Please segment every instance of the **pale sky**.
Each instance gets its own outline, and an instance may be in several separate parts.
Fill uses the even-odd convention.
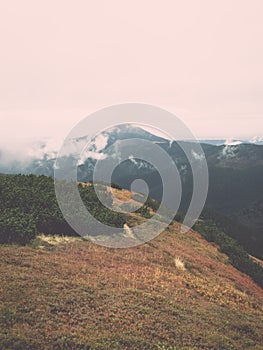
[[[141,102],[156,105],[168,110],[181,118],[198,138],[250,138],[263,135],[263,0],[135,0],[131,1],[121,0],[44,0],[0,0],[0,118],[1,124],[0,139],[12,143],[16,138],[64,136],[84,116],[108,105],[127,102]]]

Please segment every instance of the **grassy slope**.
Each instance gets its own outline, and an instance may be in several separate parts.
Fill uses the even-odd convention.
[[[263,349],[263,343],[259,335],[263,333],[262,311],[263,291],[246,276],[226,263],[227,257],[218,251],[216,246],[205,241],[198,233],[191,231],[187,234],[178,233],[178,225],[174,224],[156,239],[142,246],[130,249],[117,250],[101,247],[77,238],[72,238],[65,242],[61,239],[49,239],[39,238],[34,247],[8,246],[0,246],[0,349],[7,349],[176,349]],[[175,260],[178,256],[185,264],[185,270],[176,267]]]

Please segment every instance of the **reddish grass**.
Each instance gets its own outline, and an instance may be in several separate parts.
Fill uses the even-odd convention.
[[[174,349],[237,349],[262,349],[262,311],[263,291],[248,277],[225,263],[227,257],[219,252],[217,246],[207,242],[194,231],[184,234],[179,233],[178,225],[174,224],[156,239],[144,245],[134,248],[120,250],[101,247],[86,241],[79,240],[53,245],[44,244],[45,249],[15,246],[1,246],[0,267],[1,284],[0,291],[1,310],[0,315],[0,349]],[[174,260],[177,256],[185,262],[186,271],[177,269]]]

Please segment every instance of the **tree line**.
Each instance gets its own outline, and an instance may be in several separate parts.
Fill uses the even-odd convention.
[[[14,243],[25,244],[31,241],[38,233],[68,235],[76,235],[75,231],[68,225],[63,216],[58,205],[54,188],[54,179],[43,175],[39,176],[33,175],[0,175],[0,243]],[[98,220],[108,225],[118,227],[122,227],[126,220],[125,214],[112,211],[101,204],[95,192],[93,185],[85,186],[79,184],[78,187],[81,198],[84,204],[92,215]],[[110,204],[112,200],[109,192],[107,200]]]

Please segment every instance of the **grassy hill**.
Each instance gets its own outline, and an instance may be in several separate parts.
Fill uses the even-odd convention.
[[[218,247],[214,244],[206,242],[198,233],[191,231],[187,234],[179,234],[179,224],[175,223],[156,239],[142,246],[136,248],[120,250],[101,247],[76,237],[66,238],[55,236],[39,236],[30,246],[0,245],[0,276],[1,280],[0,307],[0,349],[7,349],[173,349],[263,349],[263,343],[260,335],[263,331],[262,314],[263,291],[247,276],[228,264],[227,256],[219,252]]]
[[[201,222],[196,226],[208,241],[195,231],[191,230],[186,234],[180,233],[180,223],[174,222],[157,238],[136,248],[122,249],[111,249],[96,245],[73,234],[61,216],[55,199],[52,179],[42,176],[1,176],[0,181],[0,238],[4,244],[0,244],[0,349],[19,350],[41,349],[46,350],[59,349],[63,350],[88,349],[133,349],[167,349],[216,349],[220,350],[263,349],[263,343],[263,290],[250,277],[234,268],[231,264],[238,266],[244,261],[259,273],[261,260],[254,266],[235,242],[213,227]],[[143,209],[130,215],[111,213],[95,199],[93,184],[79,184],[79,190],[85,204],[96,213],[98,218],[110,224],[119,226],[127,223],[132,226],[145,221],[159,204],[149,198]],[[123,200],[131,199],[131,192],[114,187],[117,205]]]

